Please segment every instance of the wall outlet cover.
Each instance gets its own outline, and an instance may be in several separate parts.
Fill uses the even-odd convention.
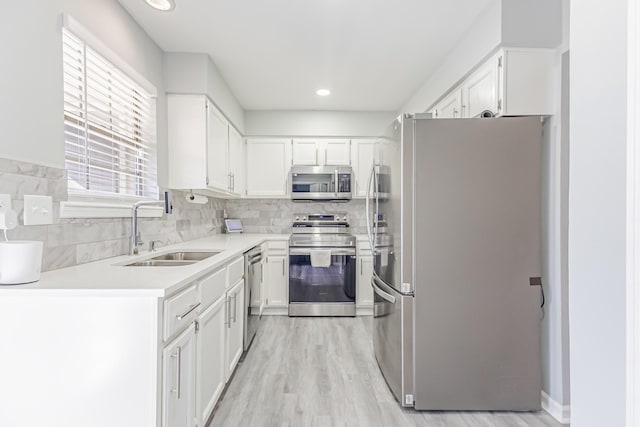
[[[24,195],[24,225],[44,225],[53,223],[52,200],[52,196]]]

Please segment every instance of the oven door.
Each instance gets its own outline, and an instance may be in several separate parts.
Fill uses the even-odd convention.
[[[291,247],[289,254],[289,291],[290,315],[355,315],[356,283],[356,257],[355,248],[307,248]],[[322,256],[331,254],[325,257],[326,262],[318,264],[317,260],[323,261]],[[345,309],[344,305],[351,306]],[[301,309],[304,314],[299,314]]]

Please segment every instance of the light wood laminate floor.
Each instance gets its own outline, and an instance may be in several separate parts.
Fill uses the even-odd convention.
[[[244,361],[240,363],[210,422],[211,427],[260,427],[264,426],[313,427],[359,426],[366,427],[414,426],[455,427],[512,427],[529,426],[538,427],[563,426],[544,411],[531,413],[509,412],[420,412],[400,407],[389,390],[379,370],[373,354],[371,335],[372,318],[368,317],[348,318],[292,318],[281,316],[262,317],[261,327]]]

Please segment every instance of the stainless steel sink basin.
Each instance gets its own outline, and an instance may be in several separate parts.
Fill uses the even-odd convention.
[[[172,252],[156,256],[151,258],[151,260],[174,261],[200,261],[220,253],[220,251],[199,251],[195,252],[181,251]]]
[[[167,260],[160,260],[148,259],[150,260],[138,261],[124,265],[126,266],[145,267],[145,266],[149,267],[170,266],[184,266],[193,264],[198,261],[189,261]]]

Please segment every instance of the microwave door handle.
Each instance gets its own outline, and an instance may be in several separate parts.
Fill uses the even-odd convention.
[[[334,170],[335,182],[335,195],[337,198],[339,190],[338,179],[338,170],[336,169]]]

